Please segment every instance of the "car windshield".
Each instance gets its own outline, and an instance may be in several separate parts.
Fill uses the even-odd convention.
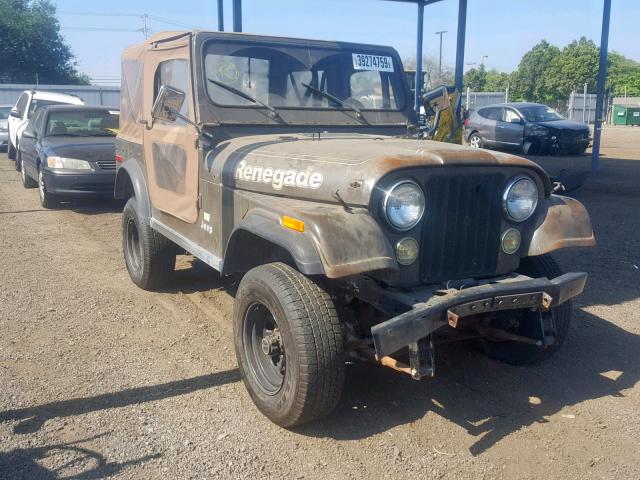
[[[96,111],[54,111],[50,112],[47,120],[46,132],[45,136],[81,136],[85,137],[92,136],[104,136],[113,137],[118,133],[119,115],[117,111],[98,110]]]
[[[557,112],[552,108],[540,105],[536,106],[520,107],[518,109],[528,122],[541,122],[563,120],[564,118]]]
[[[0,120],[6,120],[8,117],[11,109],[12,108],[8,106],[6,107],[0,107]]]
[[[387,51],[377,51],[372,47],[335,48],[256,43],[240,41],[217,41],[206,44],[204,63],[207,91],[211,100],[221,106],[260,108],[258,104],[219,85],[224,84],[278,110],[290,108],[304,109],[381,110],[403,110],[406,101],[401,66]]]
[[[31,103],[28,115],[28,118],[32,118],[31,117],[36,110],[41,107],[53,105],[63,105],[66,103],[57,101],[38,99],[34,99]]]

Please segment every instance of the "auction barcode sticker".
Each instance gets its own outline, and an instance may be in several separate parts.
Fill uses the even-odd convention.
[[[354,70],[367,70],[389,72],[394,72],[393,60],[392,57],[366,54],[362,54],[352,53],[353,63]]]

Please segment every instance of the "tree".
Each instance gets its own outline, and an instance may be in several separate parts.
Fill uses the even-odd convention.
[[[506,90],[510,85],[512,81],[511,74],[504,72],[499,72],[494,69],[487,71],[486,76],[485,91],[492,92],[501,92]]]
[[[35,83],[37,77],[39,82],[45,84],[88,84],[88,78],[77,71],[75,60],[70,48],[61,36],[59,23],[55,15],[55,7],[47,0],[0,0],[0,57],[2,61],[0,73],[0,81],[12,83]]]
[[[575,40],[566,46],[549,64],[543,75],[543,83],[548,99],[564,99],[569,97],[572,91],[581,91],[586,82],[588,92],[596,92],[597,76],[599,68],[599,47],[592,41],[582,36],[579,40]]]
[[[429,89],[434,88],[440,85],[453,85],[454,81],[454,70],[449,64],[442,64],[442,74],[439,76],[438,66],[438,62],[435,57],[427,56],[423,56],[423,72],[425,72],[425,89]],[[406,70],[416,70],[416,59],[414,58],[403,59],[403,65]]]
[[[553,45],[549,44],[546,40],[542,40],[523,56],[516,70],[512,76],[510,88],[513,98],[519,100],[543,102],[550,100],[547,92],[545,75],[549,67],[560,53],[560,49]]]
[[[481,64],[479,68],[472,68],[465,73],[464,78],[464,87],[472,90],[478,92],[487,91],[485,90],[487,83],[487,73],[483,64]]]
[[[614,95],[621,96],[625,94],[625,86],[627,95],[632,96],[640,96],[640,63],[627,58],[616,52],[611,52],[608,57],[609,58],[608,77],[608,85]]]

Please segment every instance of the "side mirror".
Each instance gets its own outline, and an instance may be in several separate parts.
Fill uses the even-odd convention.
[[[151,115],[154,120],[160,120],[174,122],[179,115],[179,113],[184,103],[186,96],[185,92],[182,91],[170,86],[162,85],[154,102]]]
[[[23,132],[22,136],[26,138],[35,139],[39,138],[38,137],[36,132],[32,130],[27,129]]]
[[[427,111],[437,112],[449,109],[451,105],[448,91],[445,85],[436,88],[425,93],[422,98],[423,104]]]
[[[16,118],[20,119],[21,117],[20,113],[16,110],[11,110],[9,115],[14,118]]]
[[[515,124],[523,124],[524,122],[519,118],[511,118],[510,123]]]

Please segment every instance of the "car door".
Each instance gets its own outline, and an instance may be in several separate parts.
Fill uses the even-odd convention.
[[[524,133],[524,125],[518,113],[514,109],[507,107],[501,107],[500,117],[497,122],[496,141],[505,146],[519,146],[522,144]]]
[[[501,112],[499,107],[484,107],[479,110],[478,114],[481,120],[479,131],[482,138],[485,143],[493,146],[496,142],[497,119],[501,116]]]
[[[20,140],[19,147],[21,166],[30,177],[37,178],[37,167],[36,163],[38,146],[41,141],[42,136],[38,131],[37,125],[39,124],[39,119],[42,118],[43,112],[38,110],[27,125],[23,132]]]
[[[16,104],[12,109],[8,120],[10,139],[13,146],[17,146],[18,140],[18,133],[26,117],[28,104],[29,102],[30,96],[29,92],[23,92]]]
[[[197,131],[193,126],[179,118],[172,122],[147,118],[147,127],[144,132],[144,156],[150,197],[154,208],[190,224],[194,224],[198,217],[198,160]],[[194,119],[189,66],[188,48],[181,47],[154,50],[148,54],[145,66],[145,84],[149,86],[145,91],[145,114],[150,115],[153,103],[162,85],[170,86],[185,92],[186,98],[180,113],[190,119]]]

